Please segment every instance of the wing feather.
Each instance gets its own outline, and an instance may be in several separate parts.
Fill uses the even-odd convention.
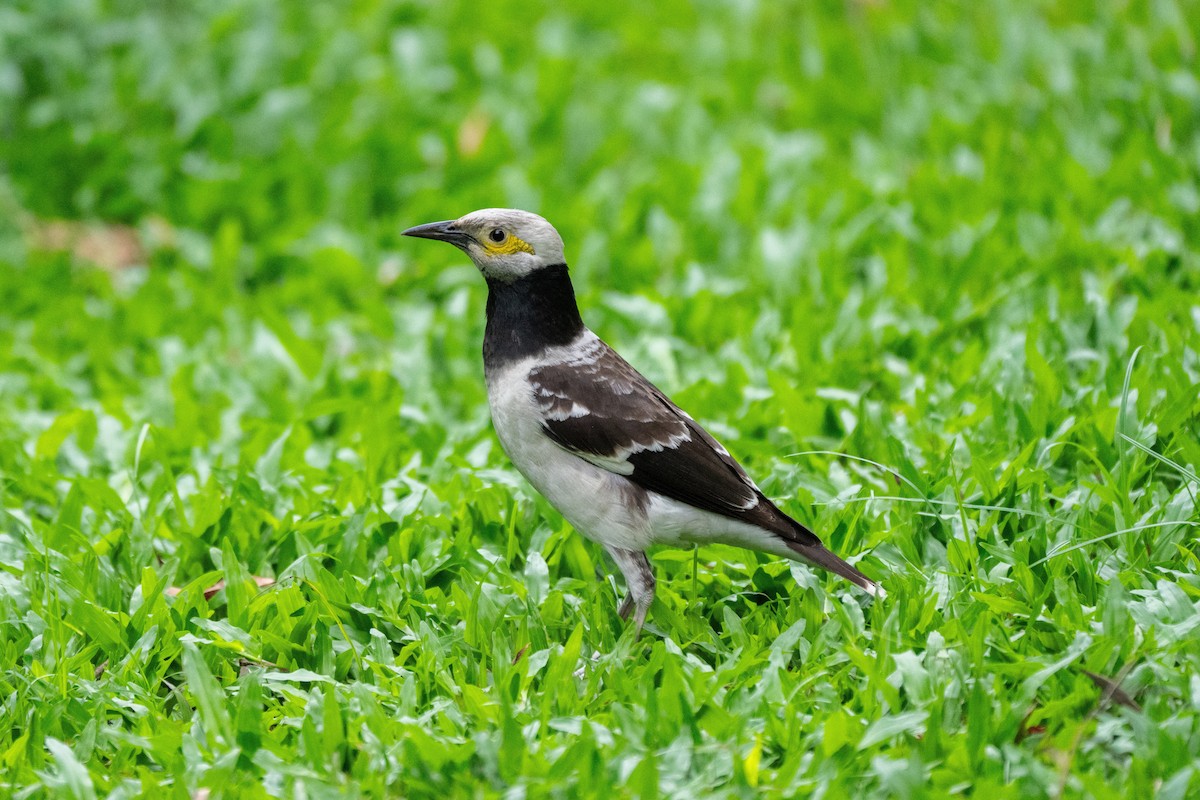
[[[768,529],[791,541],[804,544],[820,544],[816,536],[777,509],[761,492],[727,450],[610,347],[598,339],[592,339],[562,360],[533,368],[528,376],[542,417],[544,430],[556,444],[601,468],[625,476],[642,487],[698,508]]]

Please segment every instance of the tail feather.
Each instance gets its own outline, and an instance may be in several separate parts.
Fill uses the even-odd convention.
[[[786,546],[797,555],[797,559],[821,567],[850,581],[875,597],[885,597],[886,593],[882,587],[819,543],[815,545],[797,543],[788,541]]]

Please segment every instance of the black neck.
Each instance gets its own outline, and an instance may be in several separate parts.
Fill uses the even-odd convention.
[[[489,293],[486,306],[487,322],[483,346],[485,365],[491,368],[538,353],[550,346],[569,344],[584,328],[578,309],[566,264],[559,264],[543,268],[511,282],[488,279]]]

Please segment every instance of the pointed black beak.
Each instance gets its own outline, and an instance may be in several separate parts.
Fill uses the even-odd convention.
[[[452,244],[464,250],[474,240],[467,234],[462,232],[456,228],[454,220],[422,224],[403,231],[401,235],[444,241]]]

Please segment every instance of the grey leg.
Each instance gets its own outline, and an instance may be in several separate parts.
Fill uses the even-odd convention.
[[[612,557],[625,578],[629,592],[618,609],[619,616],[624,620],[628,618],[633,610],[636,629],[635,636],[639,636],[645,621],[646,616],[654,598],[656,582],[651,566],[644,552],[619,548],[606,545],[605,548]]]

